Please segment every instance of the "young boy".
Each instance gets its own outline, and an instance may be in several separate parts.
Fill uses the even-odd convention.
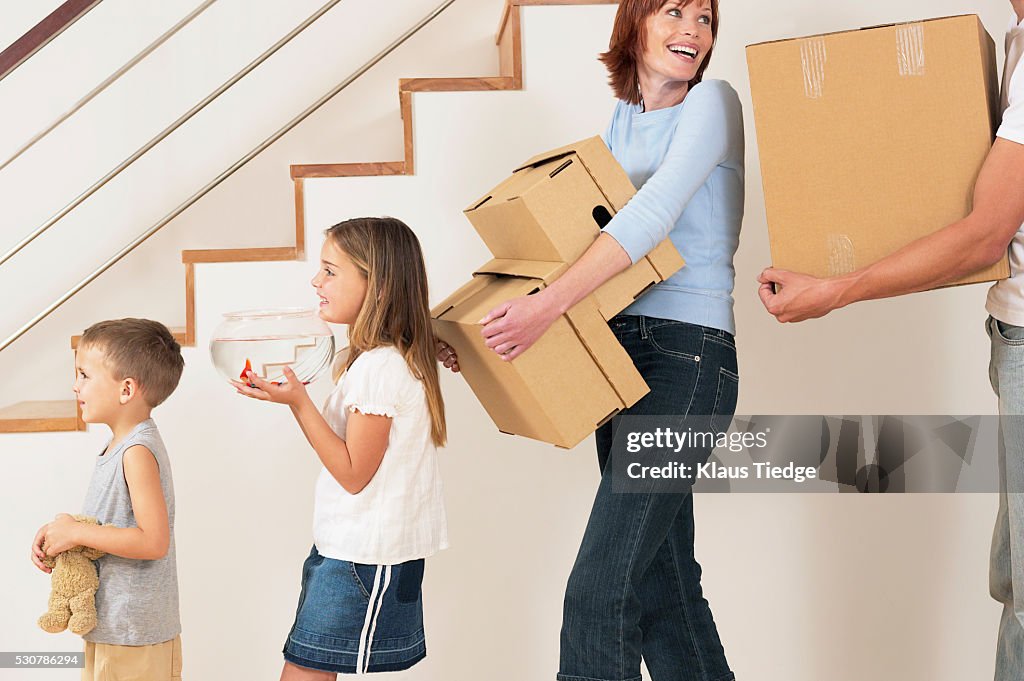
[[[107,424],[113,436],[97,460],[81,514],[98,518],[100,526],[77,522],[66,513],[40,528],[33,541],[32,562],[44,572],[51,572],[40,560],[81,544],[107,553],[96,562],[100,586],[96,596],[98,624],[85,638],[85,664],[82,681],[111,678],[151,681],[178,681],[181,676],[180,628],[174,537],[174,492],[168,455],[150,412],[175,390],[184,367],[179,345],[163,324],[143,319],[125,319],[96,323],[84,333],[76,353],[77,376],[74,388],[85,422]]]

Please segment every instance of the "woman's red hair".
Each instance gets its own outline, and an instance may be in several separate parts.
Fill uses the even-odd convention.
[[[646,20],[673,0],[621,0],[616,16],[608,51],[598,56],[607,68],[610,76],[609,82],[617,98],[632,104],[640,104],[640,95],[638,85],[638,63],[646,48]],[[713,43],[693,79],[688,83],[691,88],[702,80],[704,72],[709,64],[717,37],[719,22],[719,0],[711,0]],[[680,7],[687,6],[697,0],[681,0]]]

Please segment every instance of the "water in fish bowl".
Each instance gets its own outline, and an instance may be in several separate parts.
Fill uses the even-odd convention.
[[[213,362],[220,374],[229,380],[245,380],[245,373],[250,370],[257,376],[271,382],[281,383],[285,382],[284,367],[290,367],[298,379],[305,384],[312,382],[331,366],[335,347],[333,335],[280,335],[250,338],[213,338],[210,347]]]

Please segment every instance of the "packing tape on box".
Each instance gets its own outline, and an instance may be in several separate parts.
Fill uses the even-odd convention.
[[[857,269],[853,241],[845,234],[829,234],[827,239],[828,253],[828,264],[829,276],[836,276],[853,272]]]
[[[919,23],[901,25],[896,27],[897,56],[900,75],[909,77],[925,75],[924,25]]]
[[[819,36],[802,40],[800,45],[806,97],[817,100],[823,96],[823,89],[825,80],[827,59],[827,50],[824,37]]]

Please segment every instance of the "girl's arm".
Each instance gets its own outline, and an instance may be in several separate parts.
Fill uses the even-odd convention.
[[[47,554],[52,556],[79,545],[88,547],[125,558],[143,560],[156,560],[164,557],[169,549],[170,533],[167,511],[160,481],[159,466],[153,454],[143,445],[134,445],[124,453],[123,466],[137,527],[125,528],[110,526],[101,526],[78,522],[69,514],[61,514],[47,526],[42,539]]]
[[[334,432],[310,398],[304,386],[287,366],[284,370],[286,382],[279,386],[261,379],[251,372],[247,375],[250,383],[232,382],[239,393],[259,400],[287,404],[306,438],[327,470],[344,489],[353,495],[359,493],[376,474],[387,448],[392,421],[392,417],[351,411],[347,419],[347,439],[343,439]]]
[[[348,415],[346,428],[347,440],[341,438],[334,432],[310,399],[292,406],[292,412],[306,438],[327,470],[342,487],[351,494],[358,494],[372,479],[379,467],[387,448],[392,421],[391,417],[351,411]]]

